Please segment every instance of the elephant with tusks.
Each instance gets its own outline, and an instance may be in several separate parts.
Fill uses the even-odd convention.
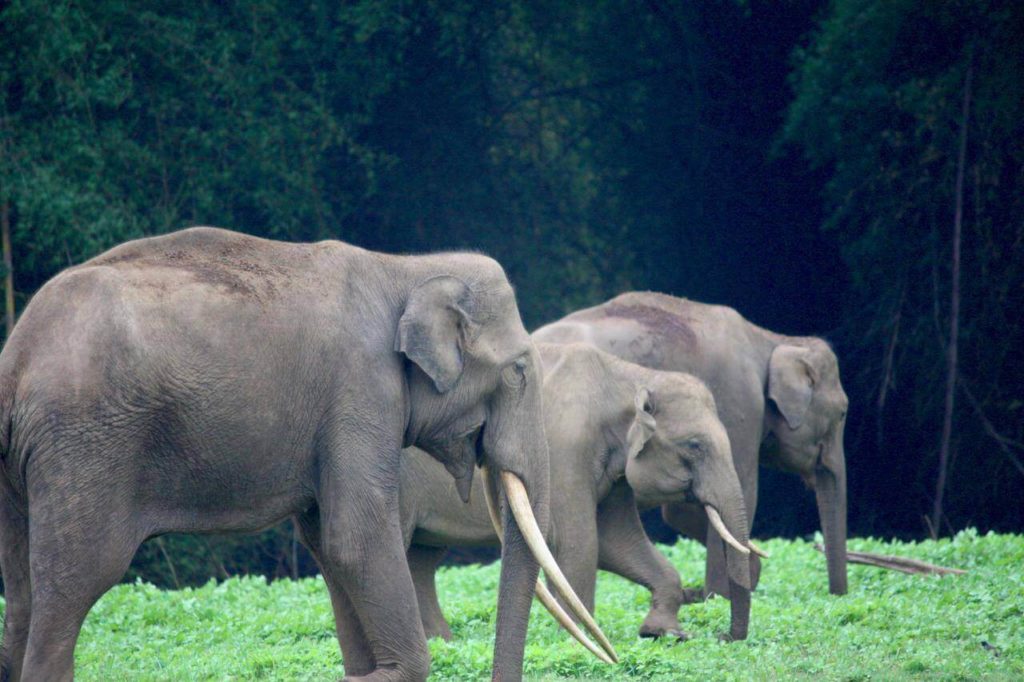
[[[540,359],[521,322],[512,288],[498,263],[477,253],[388,256],[334,241],[305,244],[280,243],[213,228],[196,228],[126,243],[54,277],[33,297],[0,355],[0,562],[6,593],[0,675],[3,680],[72,680],[75,643],[85,616],[97,599],[121,578],[141,541],[168,532],[256,531],[291,516],[323,573],[331,598],[346,674],[366,680],[424,680],[430,661],[399,524],[399,466],[403,447],[420,446],[455,476],[458,489],[469,491],[477,463],[486,466],[502,501],[503,556],[492,674],[505,681],[520,679],[528,614],[541,561],[550,577],[561,575],[543,542],[550,512],[548,444],[544,438]],[[614,657],[614,652],[575,596],[563,590],[562,599]]]

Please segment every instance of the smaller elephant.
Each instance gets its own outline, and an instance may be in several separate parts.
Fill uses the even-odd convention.
[[[549,445],[552,499],[548,543],[570,583],[589,610],[593,611],[597,569],[609,570],[651,590],[652,605],[639,630],[642,637],[669,635],[685,638],[677,618],[678,608],[688,599],[675,568],[649,541],[639,518],[635,497],[664,503],[686,500],[700,505],[727,544],[728,572],[739,598],[732,601],[731,639],[745,639],[749,622],[749,529],[740,485],[733,463],[727,434],[717,415],[714,399],[703,383],[688,374],[651,370],[619,359],[586,344],[538,344],[543,370],[544,425]],[[438,462],[415,448],[406,449],[401,466],[401,520],[426,635],[448,638],[452,635],[437,602],[434,572],[448,546],[496,546],[500,542],[488,514],[482,482],[475,482],[469,504],[463,505],[451,479]]]

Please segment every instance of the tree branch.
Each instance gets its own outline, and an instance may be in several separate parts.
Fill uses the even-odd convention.
[[[520,104],[526,102],[558,97],[579,96],[598,90],[612,88],[660,75],[668,74],[680,69],[683,65],[672,64],[668,65],[652,68],[608,78],[603,80],[568,86],[562,86],[544,90],[534,87],[504,105],[495,115],[499,119],[507,114]]]
[[[969,53],[964,87],[956,177],[954,223],[951,263],[952,270],[951,277],[949,336],[947,352],[947,377],[942,434],[939,457],[939,465],[932,519],[932,534],[937,534],[942,517],[942,507],[948,467],[956,384],[957,380],[960,289],[961,246],[964,173],[971,98],[971,86],[974,68],[973,53]]]
[[[962,575],[968,572],[964,570],[940,566],[909,558],[892,555],[884,555],[866,552],[847,551],[847,560],[851,563],[866,565],[912,574]],[[815,543],[814,548],[820,552],[824,553],[824,547],[819,543]]]
[[[1000,434],[985,414],[981,404],[963,380],[960,380],[959,385],[979,420],[987,435],[992,438],[1019,472],[1024,476],[1024,463],[1013,452],[1011,448],[1016,448],[1024,452],[1024,444]]]

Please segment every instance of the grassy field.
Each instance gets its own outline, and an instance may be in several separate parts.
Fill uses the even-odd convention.
[[[806,542],[777,540],[760,543],[772,553],[754,598],[750,640],[722,645],[715,634],[727,629],[728,605],[722,598],[681,609],[680,621],[693,638],[685,643],[641,640],[635,634],[648,606],[648,593],[617,577],[601,574],[596,615],[620,653],[621,664],[614,668],[603,666],[559,631],[537,604],[533,609],[526,654],[526,678],[609,680],[747,679],[924,680],[1024,679],[1024,536],[978,535],[968,530],[949,540],[906,544],[853,539],[850,549],[900,554],[970,571],[965,576],[919,577],[851,565],[849,594],[840,598],[828,596],[824,558]],[[191,590],[165,592],[145,584],[121,585],[106,595],[90,613],[77,648],[77,680],[335,680],[342,670],[326,591],[321,579],[267,583],[246,577]],[[439,592],[455,636],[453,642],[431,641],[432,679],[470,680],[489,677],[498,566],[444,569],[439,577]],[[698,582],[703,572],[702,550],[690,542],[665,549],[687,582]]]

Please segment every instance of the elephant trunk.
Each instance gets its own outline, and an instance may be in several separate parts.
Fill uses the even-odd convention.
[[[814,473],[814,487],[825,547],[829,582],[829,590],[831,594],[842,595],[847,593],[847,558],[846,551],[847,529],[847,510],[845,461],[840,430],[837,441],[822,458]]]
[[[539,565],[530,552],[523,534],[507,506],[504,513],[501,569],[493,665],[493,679],[505,682],[514,682],[521,679],[529,612],[539,572]]]
[[[728,638],[733,641],[746,639],[749,627],[751,602],[751,560],[749,550],[745,547],[749,540],[745,507],[741,498],[738,504],[733,504],[723,512],[723,519],[740,547],[725,542],[726,566],[729,582],[729,592],[731,620]]]
[[[751,587],[750,558],[750,551],[747,547],[749,540],[749,533],[745,507],[741,498],[737,503],[729,504],[722,512],[723,520],[727,528],[736,540],[739,546],[726,542],[726,550],[727,572],[731,583],[735,583],[749,591]]]
[[[751,591],[749,586],[742,586],[730,578],[730,605],[731,619],[728,639],[732,641],[745,640],[748,634],[751,606]]]
[[[748,631],[750,611],[751,567],[748,518],[742,490],[731,459],[731,450],[724,444],[722,452],[727,455],[715,467],[715,471],[694,491],[704,504],[710,522],[709,541],[721,537],[725,543],[726,567],[729,583],[729,597],[731,601],[731,623],[729,637],[734,640],[745,639]]]
[[[729,575],[729,639],[733,641],[745,639],[751,624],[751,556],[730,545],[726,545],[725,550],[726,569]],[[735,529],[732,535],[743,545],[749,544],[750,534],[746,520],[746,508],[740,500],[738,505],[726,513],[726,524]]]

